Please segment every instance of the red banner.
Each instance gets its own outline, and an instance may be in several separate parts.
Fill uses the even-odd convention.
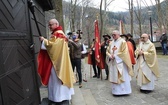
[[[101,48],[100,42],[99,29],[98,24],[98,20],[95,20],[95,58],[98,63],[100,62],[100,46]]]

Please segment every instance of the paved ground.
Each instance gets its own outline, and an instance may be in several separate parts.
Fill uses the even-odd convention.
[[[85,64],[85,67],[86,77],[88,81],[87,82],[83,82],[83,87],[79,89],[78,86],[78,84],[75,84],[75,90],[81,92],[84,100],[85,101],[84,103],[82,99],[81,102],[81,103],[76,104],[72,101],[72,105],[168,105],[168,63],[168,56],[166,56],[158,55],[159,68],[161,75],[161,76],[156,82],[155,89],[152,93],[146,94],[140,93],[139,88],[140,87],[136,85],[136,81],[134,77],[131,82],[132,90],[132,94],[131,94],[128,96],[123,96],[117,97],[112,95],[111,92],[111,84],[109,81],[105,80],[105,74],[104,70],[102,71],[103,77],[103,79],[91,78],[90,75],[90,66],[87,64]],[[41,92],[41,98],[44,98],[46,101],[47,93],[47,89],[45,88],[40,88]],[[83,99],[78,96],[77,95],[74,99],[74,96],[72,100],[79,100],[80,99],[78,98]],[[91,100],[95,100],[97,102],[91,102]],[[42,105],[45,105],[43,99]],[[75,93],[78,94],[79,92]],[[95,104],[90,104],[93,103]]]

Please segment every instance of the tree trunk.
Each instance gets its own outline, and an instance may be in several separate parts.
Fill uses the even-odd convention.
[[[99,26],[100,32],[100,39],[101,41],[101,37],[103,32],[103,17],[102,8],[103,0],[101,0],[100,5],[100,28]]]
[[[77,0],[75,0],[74,4],[73,1],[74,0],[71,0],[71,31],[74,32],[75,32],[75,13]]]
[[[62,1],[63,0],[54,0],[55,4],[55,10],[56,18],[58,21],[60,25],[61,27],[62,25],[62,27],[65,32],[64,27],[63,14]]]
[[[133,12],[133,0],[131,0],[131,9],[130,13],[131,17],[131,33],[133,36],[133,19],[134,21]]]
[[[158,17],[159,29],[161,33],[162,31],[162,18],[161,7],[160,0],[156,0],[157,11]]]
[[[133,36],[133,0],[128,0],[129,10],[130,16],[131,28],[130,26],[131,30],[130,28],[131,32],[130,32]]]
[[[135,15],[137,19],[139,27],[139,32],[138,32],[141,37],[142,34],[142,26],[141,25],[142,21],[141,17],[142,19],[141,14],[141,3],[138,2],[138,0],[137,1],[137,10],[133,11],[135,12]],[[138,13],[137,14],[137,12],[138,12]]]
[[[165,31],[168,35],[168,29],[167,31],[168,27],[168,19],[166,18],[166,23],[165,21],[166,24]],[[168,17],[168,1],[166,0],[166,6],[167,4],[166,9],[166,17],[167,17]]]

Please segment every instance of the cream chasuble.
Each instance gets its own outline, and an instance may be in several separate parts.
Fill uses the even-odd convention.
[[[153,43],[152,44],[150,40],[146,41],[148,42],[140,42],[140,43],[137,48],[135,52],[137,60],[137,62],[135,66],[135,70],[137,82],[138,85],[141,86],[141,89],[148,90],[153,90],[154,88],[154,82],[159,76],[160,75],[158,69],[158,63],[156,53],[155,47]],[[144,53],[144,55],[139,56],[138,53],[141,49]]]
[[[130,94],[131,92],[131,86],[130,84],[131,76],[133,76],[133,73],[131,61],[129,55],[128,46],[127,48],[127,43],[122,38],[118,38],[115,42],[114,39],[110,44],[108,48],[107,47],[107,51],[106,53],[109,57],[113,54],[114,54],[115,58],[114,60],[110,60],[110,58],[107,62],[109,67],[109,81],[112,82],[112,94],[119,95],[126,94]]]

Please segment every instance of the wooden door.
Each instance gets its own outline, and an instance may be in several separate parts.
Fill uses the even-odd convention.
[[[33,42],[31,34],[30,35],[31,31],[30,22],[28,8],[27,4],[27,0],[0,0],[0,105],[39,105],[40,101],[39,89],[37,81],[37,72],[35,66],[35,60],[34,53],[30,46]]]

